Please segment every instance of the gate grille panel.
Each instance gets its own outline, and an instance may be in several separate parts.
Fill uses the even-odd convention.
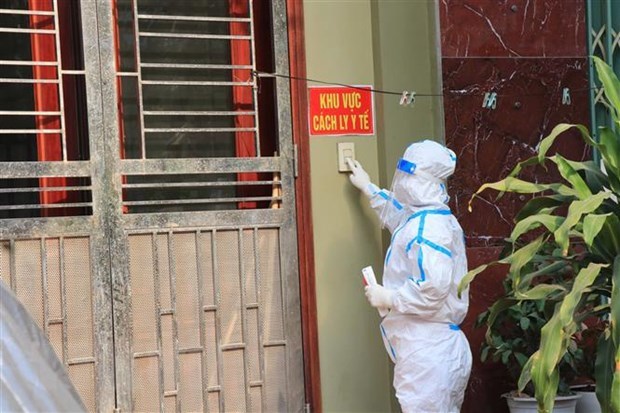
[[[79,394],[89,411],[95,411],[95,367],[93,296],[89,236],[30,239],[13,239],[0,242],[0,264],[2,280],[10,284],[14,292],[41,329],[46,332],[50,341],[60,360],[64,362],[69,375]]]
[[[175,411],[286,411],[286,354],[287,338],[284,332],[283,289],[280,271],[280,229],[258,227],[234,229],[204,229],[150,233],[134,232],[129,234],[129,251],[132,300],[133,343],[134,409],[138,411],[162,411],[170,407]]]

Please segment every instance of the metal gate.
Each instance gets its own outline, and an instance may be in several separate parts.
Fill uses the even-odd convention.
[[[90,411],[302,411],[304,398],[294,192],[294,148],[292,143],[289,85],[284,79],[270,79],[260,86],[252,73],[258,67],[254,5],[249,0],[164,2],[152,0],[106,0],[70,2],[59,0],[8,0],[8,7],[0,10],[0,36],[3,44],[28,44],[29,49],[7,47],[0,58],[0,137],[4,151],[0,163],[0,277],[13,288],[48,336]],[[285,0],[276,0],[268,3],[274,71],[288,73],[288,56]],[[261,101],[275,101],[273,129],[261,127]],[[271,144],[262,146],[265,133],[273,134]],[[62,53],[72,46],[74,53],[71,59]]]

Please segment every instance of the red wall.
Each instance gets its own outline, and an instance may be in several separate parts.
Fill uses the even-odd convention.
[[[472,195],[482,183],[499,180],[511,170],[518,160],[533,156],[538,143],[560,122],[589,124],[588,75],[586,37],[585,2],[560,0],[439,0],[442,56],[442,72],[445,100],[446,143],[458,154],[457,172],[450,182],[452,199],[451,206],[466,233],[470,269],[497,256],[503,238],[509,234],[515,213],[526,199],[507,195],[495,205],[491,192],[473,204],[473,213],[467,212],[467,205]],[[463,328],[470,341],[474,358],[474,365],[463,409],[467,413],[497,413],[507,411],[506,402],[499,396],[515,386],[507,380],[502,365],[480,364],[480,346],[484,337],[484,329],[473,330],[473,321],[502,291],[501,282],[506,270],[498,269],[481,274],[472,286],[470,311]],[[566,136],[557,147],[568,158],[581,159],[588,156],[578,135]],[[498,97],[496,110],[482,109],[484,92],[496,92]],[[570,87],[572,105],[562,105],[562,90]],[[544,171],[538,171],[537,180],[549,179]],[[456,95],[450,91],[467,90],[468,95]]]

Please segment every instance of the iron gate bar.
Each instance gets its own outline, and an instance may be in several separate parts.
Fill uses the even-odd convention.
[[[30,239],[45,236],[51,234],[57,234],[61,233],[65,234],[84,235],[84,228],[88,228],[92,222],[91,217],[87,216],[74,216],[70,217],[54,217],[53,219],[45,218],[13,219],[8,219],[2,220],[2,226],[0,226],[0,238],[13,240],[19,237],[18,239]]]
[[[34,116],[38,115],[45,116],[58,116],[63,114],[61,112],[53,111],[0,111],[0,116]]]
[[[0,134],[58,134],[62,133],[62,130],[58,129],[0,129]]]
[[[183,225],[181,233],[192,233],[199,231],[204,234],[208,233],[210,234],[213,230],[220,231],[235,231],[240,228],[247,231],[254,230],[269,229],[276,230],[280,229],[280,224],[276,223],[260,223],[256,224],[248,223],[240,223],[242,224],[212,225],[208,227],[204,225]],[[129,235],[145,235],[145,228],[132,228],[127,229],[126,233]],[[148,233],[155,232],[159,235],[163,235],[167,234],[167,230],[160,228],[150,228]],[[205,305],[203,309],[205,311],[217,311],[217,305],[213,305]],[[172,314],[172,309],[162,309],[160,314],[168,315]],[[248,308],[255,308],[259,303],[248,304]],[[214,211],[197,211],[200,212],[216,212]]]
[[[32,10],[10,9],[0,9],[0,14],[19,15],[35,15],[50,16],[54,16],[54,11],[46,11]]]
[[[257,157],[261,157],[260,134],[258,110],[258,81],[256,77],[252,75],[253,93],[253,106],[256,110],[254,116],[254,123],[256,130],[255,142],[256,154]],[[250,40],[251,51],[252,73],[256,73],[257,69],[256,59],[256,49],[255,32],[254,21],[253,2],[252,0],[248,0],[248,4],[250,19],[250,32],[251,42]]]
[[[0,83],[5,83],[28,84],[56,84],[60,83],[58,79],[35,79],[15,78],[0,78]]]
[[[28,34],[49,34],[53,35],[57,32],[56,31],[52,29],[40,29],[18,28],[10,28],[0,27],[0,33],[12,33],[17,34],[21,33]]]
[[[128,411],[122,390],[116,394],[117,382],[123,383],[130,390],[131,386],[123,372],[118,373],[115,368],[117,357],[122,357],[122,346],[116,344],[115,338],[122,341],[125,337],[123,333],[114,331],[114,324],[120,321],[117,312],[122,302],[115,302],[127,289],[126,284],[117,282],[117,273],[127,271],[121,255],[117,253],[119,244],[113,240],[119,235],[119,213],[112,200],[120,198],[120,192],[115,185],[114,155],[120,153],[118,141],[118,122],[107,120],[117,111],[116,98],[116,84],[113,70],[114,58],[112,28],[112,17],[109,9],[111,2],[104,0],[80,1],[84,62],[88,126],[93,194],[93,212],[90,243],[91,260],[97,264],[92,266],[94,289],[95,325],[98,331],[95,336],[96,350],[95,355],[98,359],[96,375],[97,394],[96,409],[101,412],[110,412],[116,410],[118,400],[123,408]],[[112,261],[115,266],[113,272]]]
[[[59,236],[59,259],[60,275],[61,297],[61,314],[63,322],[61,328],[63,348],[62,360],[64,365],[68,365],[68,350],[67,311],[66,278],[65,253],[64,236]]]
[[[290,83],[288,79],[279,78],[275,79],[278,121],[277,128],[280,143],[280,150],[284,159],[282,174],[284,204],[290,209],[279,235],[279,251],[281,259],[281,274],[298,274],[299,266],[298,262],[295,201],[294,184],[294,150],[293,146]],[[305,400],[303,365],[303,353],[301,331],[301,316],[300,311],[283,311],[283,325],[287,335],[287,345],[285,351],[285,391],[288,396],[286,402],[286,411],[293,412],[303,411]],[[274,72],[288,75],[290,70],[289,61],[287,14],[286,0],[272,0],[272,17]],[[283,307],[287,309],[299,308],[300,304],[299,289],[299,277],[284,276],[281,283]]]
[[[215,315],[215,333],[216,355],[217,376],[218,398],[220,412],[225,412],[225,404],[223,386],[223,380],[224,376],[223,369],[223,359],[221,337],[221,311],[220,278],[218,262],[217,245],[217,234],[218,230],[214,229],[211,232],[211,242],[212,266],[214,297],[214,302],[216,306]]]
[[[75,207],[91,207],[93,203],[57,203],[53,204],[25,204],[19,205],[15,204],[9,205],[4,205],[0,206],[0,211],[13,210],[30,210],[43,208],[46,209],[64,208]]]
[[[143,80],[142,76],[141,51],[139,32],[139,25],[137,0],[132,0],[133,20],[135,61],[136,66],[137,80],[138,84],[137,89],[138,94],[137,98],[138,106],[138,111],[137,115],[139,120],[140,135],[141,143],[141,158],[146,160],[146,149],[145,126],[145,122],[143,114],[144,108],[143,92],[142,88]]]
[[[48,286],[47,267],[47,252],[45,243],[46,239],[45,237],[40,237],[40,246],[39,246],[41,257],[41,269],[42,277],[41,277],[43,297],[43,330],[46,337],[49,337],[49,323],[50,319],[49,314]]]
[[[167,174],[217,173],[265,172],[280,172],[286,165],[287,158],[277,157],[245,158],[225,158],[194,158],[131,160],[123,160],[121,163],[121,173],[127,175],[135,175],[156,174],[160,172]],[[0,164],[0,177],[2,170]],[[282,184],[287,184],[284,180]]]
[[[56,62],[52,61],[36,61],[14,60],[0,60],[0,65],[19,66],[56,66]]]
[[[124,201],[122,205],[129,206],[137,206],[160,205],[181,205],[192,204],[229,203],[247,202],[256,201],[277,201],[283,199],[280,197],[241,197],[237,198],[212,198],[190,199],[155,200],[141,201]],[[66,204],[69,205],[77,205],[75,204]],[[4,208],[1,206],[0,210]]]
[[[209,412],[209,405],[207,387],[208,389],[207,343],[206,345],[205,311],[204,292],[205,277],[202,264],[204,257],[200,246],[203,241],[202,231],[198,230],[193,231],[195,240],[194,247],[196,250],[196,268],[198,283],[198,303],[199,307],[202,311],[198,311],[199,325],[199,332],[200,336],[199,340],[201,348],[201,375],[203,379],[207,381],[202,383],[202,393],[203,407],[204,411]]]
[[[9,242],[9,255],[11,278],[10,282],[11,286],[11,289],[16,293],[17,293],[16,282],[16,269],[15,250],[16,252],[15,245],[15,239],[11,238]]]
[[[62,72],[62,66],[60,32],[58,0],[53,0],[54,20],[54,32],[56,48],[55,52],[57,68],[56,72],[59,85],[58,88],[58,99],[60,112],[65,113],[64,90]],[[61,138],[62,160],[67,162],[68,158],[67,153],[66,130],[66,123],[65,116],[60,116],[61,130]]]
[[[145,128],[145,132],[148,133],[180,132],[193,133],[197,133],[208,132],[212,133],[217,132],[255,132],[257,128]]]
[[[208,34],[186,33],[179,33],[153,32],[140,32],[138,36],[145,37],[168,38],[178,38],[195,39],[218,40],[251,40],[251,36],[247,35],[218,35]]]
[[[180,385],[180,363],[178,355],[179,354],[178,331],[178,316],[176,302],[177,302],[176,277],[176,261],[174,251],[174,239],[172,230],[166,233],[167,237],[169,271],[171,308],[173,313],[172,316],[172,325],[173,329],[172,333],[173,337],[173,358],[175,391],[178,392]],[[175,399],[177,411],[181,411],[181,407],[182,407],[180,398],[176,395]]]
[[[166,188],[189,187],[203,187],[226,186],[234,186],[257,185],[280,185],[280,181],[227,181],[205,182],[199,182],[194,182],[154,183],[127,184],[123,184],[123,188]],[[0,193],[4,192],[0,189]]]
[[[70,366],[73,365],[90,364],[95,363],[95,358],[93,357],[79,357],[81,358],[77,358],[69,359],[66,364]]]
[[[243,234],[243,229],[238,227],[237,232],[238,269],[239,273],[240,293],[240,313],[242,329],[242,342],[238,345],[242,345],[241,349],[245,350],[248,339],[247,316],[247,311],[245,306],[246,300],[245,290],[246,286],[246,281],[244,263]],[[250,394],[249,389],[249,370],[248,361],[249,355],[244,351],[243,355],[244,373],[245,378],[244,383],[245,384],[244,389],[246,411],[251,408]],[[231,344],[230,349],[234,349]]]
[[[164,63],[146,62],[142,62],[140,66],[142,67],[157,68],[176,68],[199,69],[246,69],[248,70],[253,69],[253,65],[237,65],[215,64],[205,64],[183,63]]]
[[[251,18],[242,18],[220,17],[196,16],[165,15],[161,14],[138,14],[138,19],[165,20],[186,21],[209,22],[251,22]]]
[[[156,343],[159,354],[158,361],[158,379],[159,401],[160,411],[164,411],[164,397],[163,395],[165,391],[164,370],[163,356],[164,357],[162,338],[162,322],[161,317],[163,313],[161,310],[161,294],[159,258],[159,254],[157,242],[157,233],[153,230],[150,234],[151,242],[151,253],[153,257],[154,300],[156,327]]]
[[[28,188],[30,187],[10,188],[0,188],[0,193],[11,193],[34,192],[56,192],[63,191],[61,192],[68,191],[85,191],[93,189],[91,186],[70,186],[68,187],[34,187]]]
[[[145,111],[142,113],[146,116],[247,116],[252,116],[257,113],[254,111]]]
[[[167,85],[190,86],[227,86],[254,87],[254,82],[223,81],[194,81],[172,80],[144,80],[141,85]]]
[[[261,305],[262,301],[261,287],[262,283],[259,261],[258,234],[258,229],[256,226],[253,231],[254,262],[256,298],[259,305],[257,311],[258,325],[263,326],[264,324],[264,312]],[[265,367],[263,345],[263,334],[258,334],[258,338],[257,341],[259,350],[258,354],[259,362],[259,375],[261,383],[265,383]],[[261,397],[261,410],[265,412],[266,400],[266,390],[264,385],[260,385]]]
[[[74,161],[68,162],[54,161],[48,162],[0,162],[0,179],[47,177],[57,176],[68,177],[91,177],[91,161]],[[1,133],[7,130],[0,130]]]
[[[154,229],[170,227],[187,227],[194,228],[204,226],[205,222],[219,222],[218,228],[237,224],[240,225],[244,224],[257,225],[263,224],[270,225],[280,225],[285,214],[282,209],[261,209],[259,210],[230,210],[208,211],[173,212],[159,213],[137,214],[126,214],[122,217],[125,226],[137,229]]]

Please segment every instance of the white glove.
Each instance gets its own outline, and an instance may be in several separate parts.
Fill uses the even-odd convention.
[[[394,297],[395,291],[384,287],[381,285],[378,284],[374,285],[365,287],[365,294],[371,306],[381,309],[388,309],[393,307]]]
[[[367,172],[366,172],[358,161],[354,161],[347,157],[346,161],[352,172],[349,176],[351,183],[361,191],[369,198],[379,189],[375,185],[371,183],[370,178]]]

